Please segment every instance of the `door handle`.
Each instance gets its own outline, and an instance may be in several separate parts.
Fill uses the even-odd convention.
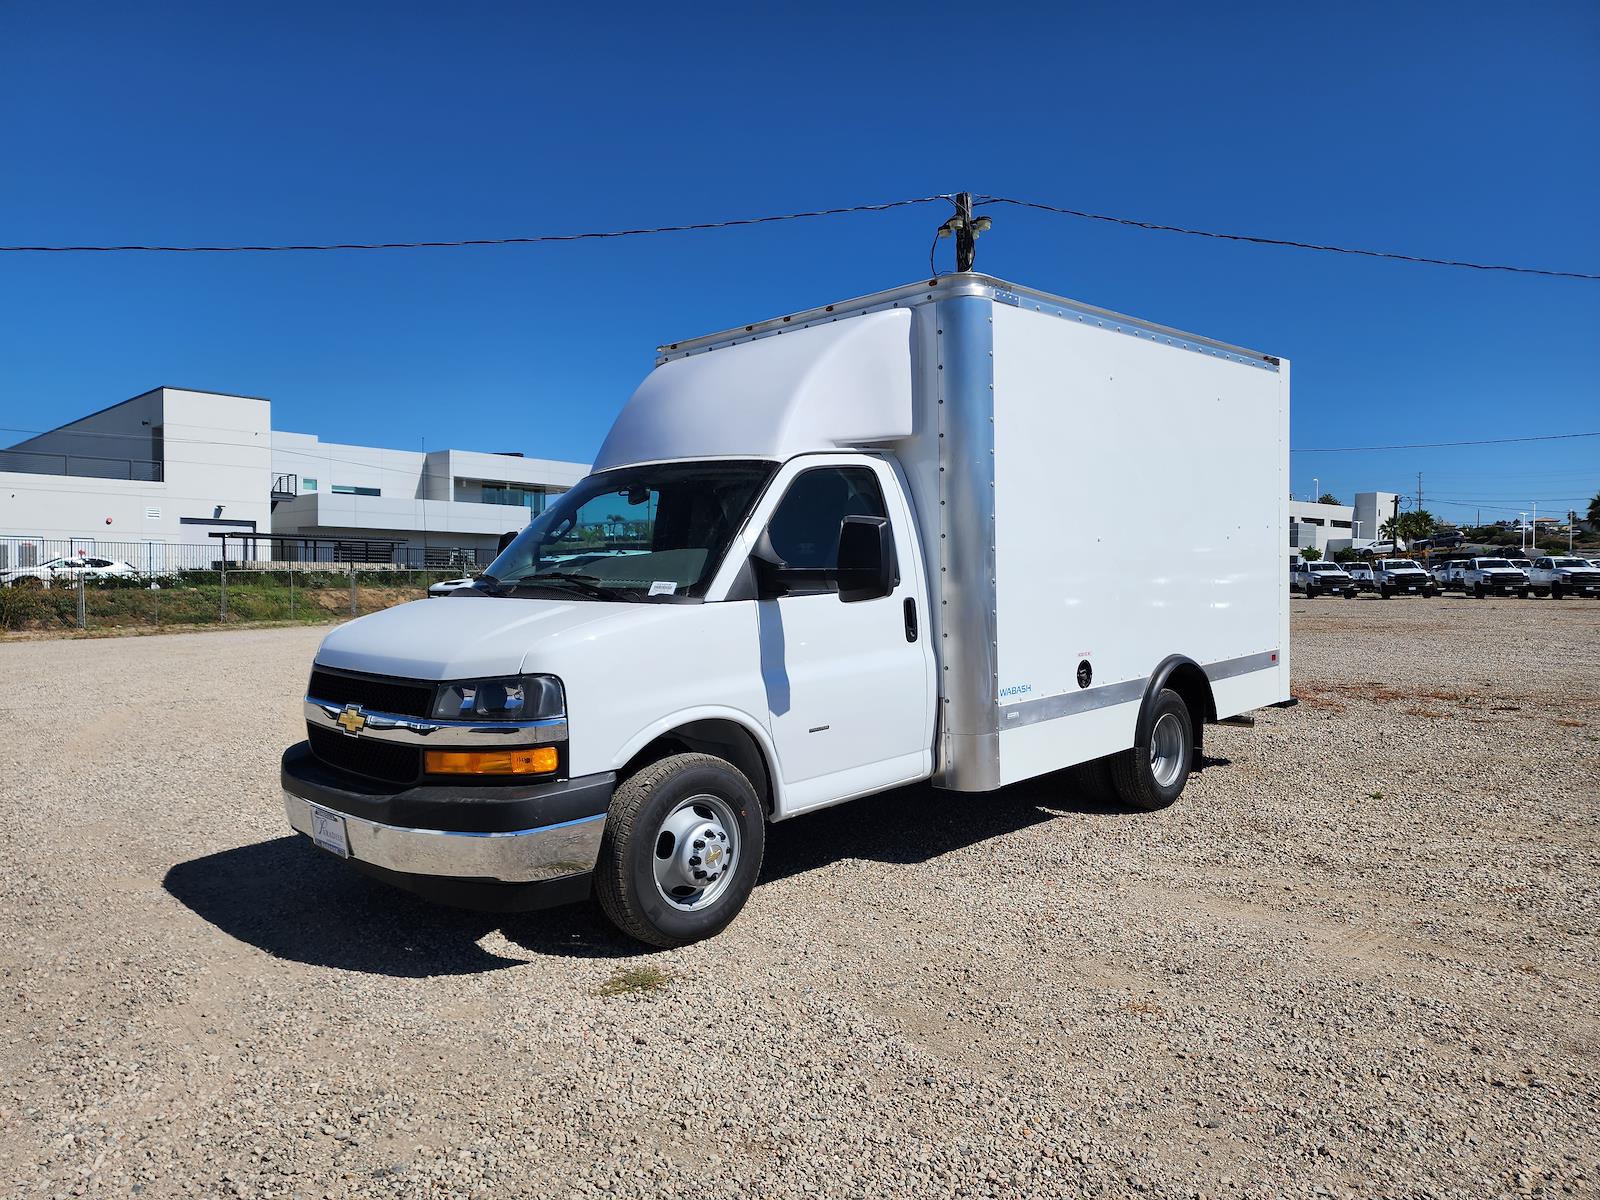
[[[908,642],[916,642],[918,637],[918,621],[916,605],[914,598],[908,596],[904,601],[903,606],[905,637]]]

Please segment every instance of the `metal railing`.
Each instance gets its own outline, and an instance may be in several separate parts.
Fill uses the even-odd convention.
[[[162,482],[164,478],[162,461],[69,454],[61,454],[9,449],[0,451],[0,471],[31,474],[153,482]]]

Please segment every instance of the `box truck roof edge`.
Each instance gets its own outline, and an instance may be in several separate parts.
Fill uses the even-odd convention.
[[[659,346],[657,364],[721,347],[878,310],[907,307],[958,296],[979,296],[1064,317],[1082,317],[1137,336],[1147,336],[1204,353],[1275,365],[1280,361],[1277,357],[1201,335],[1169,327],[979,273],[948,274],[855,298]]]

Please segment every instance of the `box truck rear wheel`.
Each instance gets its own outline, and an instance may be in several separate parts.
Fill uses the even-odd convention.
[[[1127,806],[1144,811],[1152,811],[1170,806],[1181,793],[1189,775],[1194,753],[1194,726],[1187,706],[1180,694],[1169,688],[1163,690],[1154,698],[1150,712],[1149,746],[1142,748],[1137,746],[1110,758],[1112,782],[1118,797]]]
[[[753,888],[764,853],[765,818],[760,801],[746,777],[730,763],[710,755],[687,753],[666,757],[640,769],[618,787],[610,804],[593,886],[605,916],[621,931],[645,943],[665,948],[684,945],[717,934],[738,915]]]

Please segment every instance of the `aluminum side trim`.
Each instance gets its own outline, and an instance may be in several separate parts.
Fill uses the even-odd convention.
[[[943,301],[936,307],[936,388],[933,425],[938,434],[939,559],[936,596],[941,607],[938,693],[942,735],[939,782],[957,790],[985,790],[999,784],[998,744],[991,736],[998,730],[998,638],[995,590],[995,454],[992,302],[981,296],[965,296]]]
[[[1142,700],[1150,678],[1146,676],[1099,687],[1030,700],[999,708],[1000,731],[1018,728],[1083,712]],[[1278,651],[1268,651],[1212,663],[1202,667],[1209,680],[1216,681],[1264,670],[1276,669],[1280,665]]]
[[[1000,708],[1000,729],[1004,731],[1097,709],[1141,700],[1149,681],[1147,676],[1104,686],[1039,698]]]
[[[1280,656],[1278,651],[1266,651],[1205,665],[1203,669],[1210,680],[1215,681],[1264,670],[1275,669],[1280,665]]]

